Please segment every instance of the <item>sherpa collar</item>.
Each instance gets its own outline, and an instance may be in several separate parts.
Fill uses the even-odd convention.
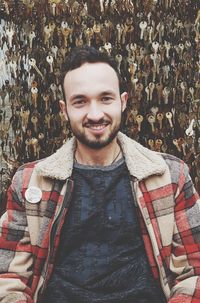
[[[163,174],[166,168],[166,164],[162,157],[158,154],[144,147],[140,144],[123,134],[124,133],[119,132],[117,137],[120,145],[122,149],[126,164],[131,175],[135,177],[139,180],[144,179],[152,175],[159,175]],[[55,153],[41,161],[36,165],[36,170],[38,174],[50,178],[64,180],[71,176],[73,167],[74,158],[74,154],[76,147],[76,141],[75,136],[68,141]]]

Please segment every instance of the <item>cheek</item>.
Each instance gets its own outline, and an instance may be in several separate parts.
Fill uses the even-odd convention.
[[[70,111],[69,109],[68,114],[68,116],[70,120],[71,123],[75,123],[82,122],[82,119],[83,121],[85,115],[84,111],[81,110],[77,111],[74,110]]]

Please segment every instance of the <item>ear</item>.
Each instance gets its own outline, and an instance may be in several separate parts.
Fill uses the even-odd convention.
[[[122,110],[123,113],[126,108],[128,99],[128,93],[127,92],[123,92],[121,95]]]
[[[63,114],[66,120],[68,121],[67,107],[65,102],[62,100],[60,100],[59,103],[61,111]]]

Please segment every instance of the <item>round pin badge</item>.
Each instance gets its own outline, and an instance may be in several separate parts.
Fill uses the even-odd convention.
[[[30,186],[26,191],[25,193],[25,197],[28,202],[32,203],[36,203],[40,202],[40,201],[42,197],[42,193],[41,189],[35,186]]]

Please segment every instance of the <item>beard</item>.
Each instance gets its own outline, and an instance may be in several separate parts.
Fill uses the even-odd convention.
[[[69,125],[70,123],[71,130],[73,134],[79,142],[88,147],[92,149],[98,150],[110,144],[116,137],[118,132],[119,132],[121,125],[121,118],[120,116],[119,122],[112,126],[109,132],[103,140],[101,137],[101,135],[96,135],[95,137],[97,138],[92,139],[88,138],[87,133],[86,135],[83,127],[83,131],[80,130],[73,126],[68,116]],[[87,122],[87,124],[91,124],[95,125],[96,124],[100,124],[106,122],[103,120],[93,123],[95,122],[91,121]]]

